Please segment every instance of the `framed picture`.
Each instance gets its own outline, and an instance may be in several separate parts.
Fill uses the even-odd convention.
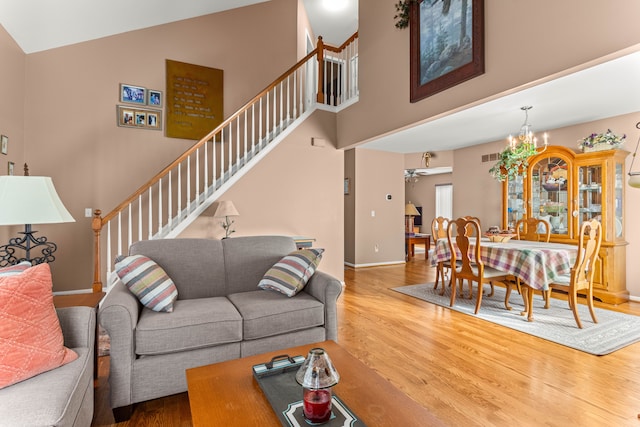
[[[452,0],[444,2],[421,1],[411,4],[410,15],[410,101],[415,102],[449,88],[484,73],[484,0]]]
[[[0,152],[5,155],[9,154],[8,153],[8,136],[5,135],[1,135],[0,138]]]
[[[147,104],[152,107],[157,108],[161,108],[162,106],[163,99],[163,95],[161,91],[149,89],[148,92],[148,97]]]
[[[10,161],[9,163],[8,161],[8,168],[7,172],[9,176],[13,176],[14,175],[14,171],[15,163]]]
[[[344,195],[349,195],[350,193],[350,180],[349,178],[345,178],[344,181]]]
[[[117,110],[117,124],[121,127],[138,128],[156,130],[162,130],[162,110],[155,110],[143,108],[137,108],[127,105],[117,105],[116,112]]]
[[[120,102],[144,105],[146,104],[146,89],[142,87],[125,84],[120,84]]]
[[[146,126],[150,128],[158,128],[160,125],[159,114],[155,112],[147,112]]]

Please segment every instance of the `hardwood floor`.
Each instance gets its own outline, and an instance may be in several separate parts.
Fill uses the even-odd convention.
[[[638,426],[640,409],[640,342],[606,356],[597,357],[499,326],[391,291],[394,286],[432,282],[436,273],[422,257],[417,257],[405,265],[370,268],[345,271],[346,288],[339,301],[339,342],[346,349],[424,407],[428,408],[447,425],[460,426],[535,426]],[[126,423],[114,424],[108,401],[108,356],[100,359],[94,426],[190,426],[191,422],[187,393],[181,394],[137,405],[132,419]],[[596,304],[609,309],[640,315],[640,303],[626,303],[618,306]]]

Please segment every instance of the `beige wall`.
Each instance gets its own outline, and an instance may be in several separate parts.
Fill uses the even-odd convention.
[[[15,175],[22,175],[22,166],[24,162],[24,101],[25,79],[25,55],[12,38],[8,34],[0,25],[0,57],[2,61],[2,79],[0,79],[0,96],[2,100],[0,104],[0,134],[8,136],[9,140],[7,156],[0,154],[0,175],[7,175],[8,162],[15,162]],[[0,227],[0,244],[4,244],[19,231],[25,227]]]
[[[470,104],[560,72],[619,50],[640,43],[640,32],[637,28],[637,18],[640,14],[640,2],[633,0],[618,0],[614,4],[597,0],[509,0],[485,0],[485,74],[413,104],[409,100],[409,31],[396,29],[393,22],[395,0],[368,0],[359,2],[359,74],[360,102],[340,113],[338,134],[340,147],[347,147],[401,127],[434,118]],[[526,24],[519,26],[518,22],[524,15]]]
[[[219,200],[232,200],[241,216],[235,218],[235,236],[260,235],[286,235],[311,237],[317,239],[313,246],[326,249],[319,269],[343,280],[344,275],[343,262],[344,256],[343,197],[342,193],[343,151],[335,149],[335,114],[316,110],[310,117],[227,192]],[[225,236],[219,218],[213,218],[217,202],[179,237],[197,237],[220,238]],[[311,146],[311,137],[325,139],[325,147]]]
[[[357,148],[355,152],[355,181],[357,188],[355,192],[355,230],[354,261],[348,263],[357,266],[366,266],[371,265],[404,262],[405,255],[404,248],[404,183],[403,178],[404,156],[400,154],[392,154],[380,151]],[[391,201],[386,198],[387,194],[391,195]]]

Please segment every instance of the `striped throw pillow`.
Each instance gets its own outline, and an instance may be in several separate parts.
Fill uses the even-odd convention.
[[[12,265],[6,267],[0,268],[0,277],[4,277],[18,275],[20,274],[32,266],[31,262],[27,261],[22,261],[22,262]]]
[[[271,268],[267,271],[258,285],[260,289],[277,291],[289,297],[294,296],[302,290],[317,268],[321,260],[324,249],[317,248],[297,250],[293,252],[283,258]]]
[[[115,270],[117,274],[130,291],[137,297],[144,306],[154,311],[161,312],[173,312],[173,304],[176,299],[178,294],[176,286],[163,269],[156,263],[148,257],[140,255],[134,255],[126,257],[119,257],[116,259]]]

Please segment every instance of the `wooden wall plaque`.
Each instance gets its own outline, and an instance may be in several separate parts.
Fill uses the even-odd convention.
[[[175,61],[166,59],[166,133],[167,137],[199,140],[205,136],[223,121],[223,70]]]

